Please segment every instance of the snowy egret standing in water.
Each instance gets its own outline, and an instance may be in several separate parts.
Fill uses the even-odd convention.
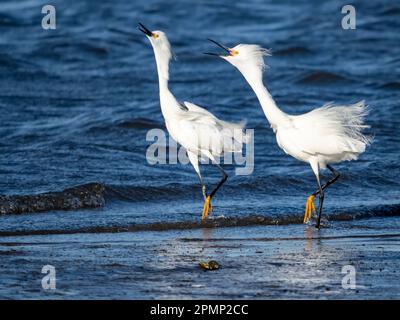
[[[167,129],[172,138],[180,144],[186,149],[190,163],[193,165],[202,186],[202,190],[204,198],[204,204],[202,214],[202,219],[207,218],[211,207],[211,200],[218,190],[226,180],[228,176],[216,159],[226,152],[241,152],[243,144],[247,142],[248,138],[243,132],[243,123],[238,124],[222,121],[206,110],[192,103],[188,102],[179,103],[169,89],[169,63],[172,57],[171,47],[169,42],[165,33],[161,31],[151,31],[139,22],[139,30],[143,32],[150,41],[153,48],[156,62],[159,81],[160,101],[161,109]],[[218,167],[222,174],[222,178],[215,188],[208,195],[200,173],[199,162],[202,157],[208,158]]]
[[[264,56],[270,55],[269,51],[257,45],[242,44],[229,48],[213,40],[208,39],[224,50],[224,54],[206,53],[221,57],[237,68],[254,91],[260,103],[266,117],[276,135],[278,145],[286,153],[301,161],[309,163],[316,177],[319,189],[307,198],[304,221],[308,221],[316,211],[313,201],[314,197],[319,194],[318,217],[316,227],[319,228],[324,197],[324,190],[339,178],[339,174],[330,164],[348,160],[355,160],[363,152],[371,140],[362,133],[362,129],[369,127],[363,123],[367,112],[364,101],[348,106],[335,106],[328,104],[301,115],[289,115],[280,110],[269,92],[263,83],[263,71],[265,67]],[[320,169],[328,168],[334,176],[321,186],[319,174]]]

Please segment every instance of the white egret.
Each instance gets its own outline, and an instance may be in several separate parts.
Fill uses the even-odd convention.
[[[312,218],[312,213],[316,212],[313,200],[315,196],[319,194],[318,218],[315,226],[319,229],[324,198],[324,190],[339,178],[339,174],[330,164],[336,163],[347,160],[356,160],[370,142],[370,138],[364,135],[362,131],[369,126],[364,124],[364,117],[368,113],[363,100],[353,105],[341,106],[335,106],[328,104],[301,115],[289,115],[280,110],[269,92],[263,83],[263,71],[265,67],[264,56],[270,55],[270,51],[256,45],[242,44],[229,48],[213,40],[208,39],[224,50],[224,54],[208,53],[222,58],[237,68],[254,91],[260,103],[266,117],[276,136],[277,144],[284,152],[301,161],[309,163],[316,177],[319,189],[308,197],[303,221],[305,223]],[[321,169],[329,168],[334,176],[323,185],[321,185],[319,173]]]
[[[160,105],[167,129],[172,138],[186,149],[189,160],[196,172],[202,186],[202,191],[204,198],[204,204],[202,214],[202,220],[207,219],[211,205],[211,200],[218,190],[227,179],[228,175],[218,163],[216,159],[226,152],[241,152],[243,144],[247,142],[248,138],[243,131],[244,123],[237,124],[223,121],[219,119],[207,110],[189,102],[179,103],[169,89],[169,63],[172,57],[171,46],[165,33],[161,31],[151,31],[139,22],[139,30],[143,32],[150,41],[154,52],[156,62],[159,81]],[[222,174],[222,178],[215,188],[208,195],[200,171],[199,165],[200,159],[205,157],[209,159],[218,167]]]

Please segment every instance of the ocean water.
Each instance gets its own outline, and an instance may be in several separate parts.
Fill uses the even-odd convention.
[[[232,165],[225,166],[230,178],[215,197],[212,217],[234,220],[225,224],[246,224],[247,218],[257,216],[261,224],[284,224],[301,221],[306,198],[317,186],[310,167],[286,155],[278,146],[254,94],[240,74],[226,62],[201,54],[216,48],[205,39],[212,38],[230,46],[240,43],[256,43],[272,50],[273,56],[268,57],[265,82],[280,107],[287,113],[300,114],[332,101],[338,104],[348,104],[363,100],[369,105],[370,113],[366,120],[374,142],[357,161],[342,163],[335,167],[343,176],[326,192],[323,215],[330,221],[357,218],[399,215],[400,200],[399,165],[400,127],[400,6],[390,1],[355,1],[358,27],[354,30],[341,29],[341,2],[299,1],[295,5],[290,1],[197,1],[107,1],[52,2],[57,11],[57,30],[42,30],[42,1],[19,1],[3,0],[0,5],[0,192],[3,204],[17,196],[35,195],[93,183],[101,189],[101,193],[89,190],[99,208],[89,208],[73,196],[68,211],[58,210],[60,206],[51,207],[49,199],[44,198],[42,208],[54,208],[43,212],[0,216],[0,234],[62,233],[83,230],[90,232],[129,229],[140,224],[140,230],[157,228],[164,223],[172,228],[190,226],[200,221],[203,199],[197,177],[191,165],[149,164],[145,153],[152,142],[146,141],[146,134],[153,128],[165,129],[158,98],[158,84],[153,51],[148,41],[136,27],[140,21],[153,30],[162,30],[167,33],[177,60],[171,64],[171,89],[180,101],[190,101],[206,108],[222,119],[230,121],[247,120],[247,128],[255,130],[254,172],[250,175],[237,176]],[[202,171],[209,188],[218,183],[219,173],[215,167],[203,166]],[[18,211],[38,211],[33,200],[22,210],[14,203]],[[55,196],[61,203],[68,194],[61,193]]]

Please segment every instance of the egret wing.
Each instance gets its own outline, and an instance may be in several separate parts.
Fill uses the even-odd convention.
[[[353,153],[363,152],[367,143],[368,145],[368,138],[361,133],[362,129],[368,127],[363,124],[363,118],[366,113],[363,101],[358,103],[350,106],[332,106],[332,104],[328,104],[302,115],[295,116],[291,116],[293,127],[291,137],[302,151],[312,154],[337,155],[348,152]]]
[[[188,108],[187,112],[180,113],[178,121],[180,130],[180,137],[179,141],[186,149],[198,152],[204,151],[208,151],[212,154],[218,156],[225,152],[231,152],[240,151],[244,142],[245,144],[245,139],[243,134],[239,134],[233,129],[240,129],[240,133],[242,133],[243,125],[234,123],[226,122],[219,119],[207,110],[189,102],[184,102],[184,105]]]

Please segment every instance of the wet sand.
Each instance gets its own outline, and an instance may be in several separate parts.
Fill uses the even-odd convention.
[[[375,218],[352,221],[335,222],[318,232],[314,227],[297,224],[282,226],[256,226],[159,231],[86,234],[41,235],[10,237],[0,237],[0,298],[6,299],[204,299],[400,299],[400,217],[388,217],[383,219]],[[56,269],[56,290],[44,291],[41,286],[43,265],[53,265]],[[343,289],[342,284],[342,267],[350,264],[356,269],[356,289]],[[217,260],[222,268],[215,271],[201,271],[198,266],[199,261]]]

